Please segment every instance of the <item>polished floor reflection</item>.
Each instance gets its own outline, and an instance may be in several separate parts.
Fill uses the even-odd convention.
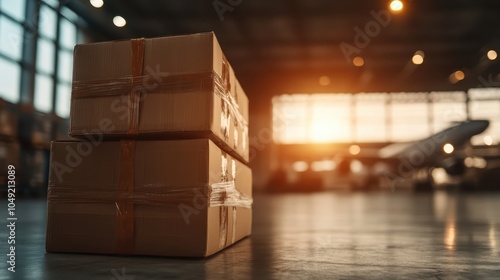
[[[302,194],[257,195],[255,199],[254,224],[254,235],[209,259],[139,258],[70,254],[44,254],[45,201],[18,201],[17,250],[16,279],[201,279],[290,279],[373,278],[388,279],[397,278],[420,279],[493,278],[500,277],[500,193],[449,193],[441,192],[420,194],[379,192],[375,193],[324,193]],[[6,237],[6,229],[0,229],[0,243],[3,250],[0,265],[0,279],[10,279],[11,274],[6,271],[4,241]],[[5,221],[5,211],[0,211],[0,219]],[[8,208],[3,200],[0,207]]]

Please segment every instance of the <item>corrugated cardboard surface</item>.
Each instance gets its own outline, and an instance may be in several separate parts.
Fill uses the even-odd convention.
[[[133,241],[131,254],[138,255],[181,256],[197,257],[210,255],[249,235],[251,231],[251,209],[231,206],[211,207],[200,205],[194,189],[201,188],[208,191],[208,186],[225,180],[234,181],[237,189],[246,196],[251,197],[251,171],[247,166],[228,156],[208,139],[195,139],[191,140],[147,141],[137,141],[134,156],[134,192],[148,192],[155,193],[156,205],[147,200],[135,201],[133,205]],[[69,151],[83,151],[81,142],[53,142],[52,147],[48,202],[47,252],[72,252],[113,254],[117,253],[117,218],[120,210],[115,200],[98,201],[110,193],[118,193],[120,181],[121,142],[101,142],[79,158]],[[158,203],[167,194],[172,194],[173,189],[191,194],[177,201],[171,199],[166,202]],[[88,199],[85,190],[97,190],[97,199]],[[63,164],[70,168],[72,172],[63,172],[55,167]],[[231,213],[222,225],[221,213]],[[182,215],[180,208],[189,210],[189,215]],[[221,242],[223,228],[227,229],[225,239]],[[77,190],[74,194],[64,191],[63,188]],[[223,164],[225,158],[231,164]]]
[[[140,136],[155,135],[171,136],[175,138],[190,137],[209,137],[225,150],[244,162],[248,162],[249,157],[248,138],[248,126],[237,122],[236,117],[227,118],[230,110],[224,107],[224,101],[215,89],[213,82],[194,79],[190,76],[194,74],[213,73],[221,77],[227,77],[228,93],[235,102],[234,111],[242,116],[241,120],[248,125],[248,99],[229,64],[225,59],[218,42],[213,33],[198,34],[150,39],[144,39],[144,48],[142,74],[144,79],[142,84],[134,86],[140,92],[138,132]],[[117,94],[86,98],[76,98],[72,96],[70,132],[74,136],[82,136],[86,134],[101,134],[119,136],[129,136],[129,101],[130,87],[125,86]],[[104,84],[131,76],[131,68],[133,57],[131,40],[79,45],[75,46],[73,84],[86,83]],[[102,121],[111,123],[113,129],[104,131],[101,127]],[[172,80],[172,75],[181,78]],[[227,125],[227,132],[221,125]]]

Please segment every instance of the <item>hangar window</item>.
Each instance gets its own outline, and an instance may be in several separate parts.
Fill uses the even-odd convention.
[[[368,93],[346,94],[297,94],[276,96],[273,100],[273,136],[276,143],[287,144],[360,142],[364,143],[413,141],[432,135],[457,122],[465,121],[467,117],[467,96],[465,92],[404,92],[400,93]],[[479,114],[485,114],[484,118],[498,118],[500,123],[500,114],[498,108],[499,96],[496,105],[484,104],[473,100],[471,104],[478,108]],[[497,106],[497,111],[493,111],[493,106]],[[476,114],[473,118],[481,117]]]
[[[470,89],[468,93],[469,95],[469,111],[472,119],[486,119],[490,121],[490,125],[486,131],[479,135],[474,136],[471,140],[474,145],[495,145],[499,143],[500,129],[500,88],[477,88],[475,89]]]

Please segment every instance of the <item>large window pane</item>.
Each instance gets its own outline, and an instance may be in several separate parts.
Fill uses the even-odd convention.
[[[19,102],[20,90],[20,77],[21,73],[20,66],[17,64],[0,58],[0,71],[1,75],[0,76],[0,97],[10,102],[15,103]]]
[[[22,52],[23,36],[23,29],[21,25],[10,20],[5,17],[0,17],[0,52],[7,56],[17,60],[21,59]]]
[[[76,27],[74,24],[69,21],[65,19],[62,19],[60,23],[61,28],[60,41],[61,46],[62,46],[68,49],[73,49],[76,43],[76,33],[77,35]]]
[[[294,95],[282,95],[273,99],[273,137],[276,142],[281,143],[300,143],[307,142],[307,119],[308,111],[307,109],[308,95],[302,94],[296,94]]]
[[[39,38],[38,42],[37,51],[37,70],[42,71],[48,74],[53,74],[54,70],[55,46],[53,42],[42,38]]]
[[[25,0],[0,0],[0,9],[7,14],[19,21],[24,21],[25,17]]]
[[[446,128],[451,126],[453,123],[458,122],[465,121],[467,117],[466,106],[466,97],[464,92],[432,92],[430,95],[432,102],[432,110],[431,112],[433,120],[433,133],[436,133]]]
[[[56,36],[56,31],[57,15],[55,11],[48,7],[44,5],[42,5],[40,9],[39,30],[40,34],[48,38],[55,40]]]
[[[427,99],[427,95],[424,93],[392,93],[391,98],[392,102],[390,107],[391,129],[390,133],[391,141],[412,141],[421,139],[430,135],[431,130],[429,126],[429,116]]]
[[[428,124],[428,117],[427,104],[423,103],[408,103],[410,104],[393,103],[391,107],[391,140],[396,142],[401,141],[414,141],[429,136],[430,132]]]
[[[42,112],[49,113],[52,109],[52,105],[53,93],[52,95],[53,87],[53,82],[51,78],[45,75],[37,74],[35,82],[35,88],[34,105],[35,109]]]
[[[315,143],[338,142],[348,142],[352,140],[351,129],[351,95],[345,94],[296,94],[292,95],[285,95],[273,98],[273,137],[276,142],[288,144],[295,143]]]
[[[68,51],[64,51],[62,49],[59,53],[59,62],[58,75],[59,79],[63,80],[64,81],[71,82],[72,78],[73,55],[73,53]]]
[[[308,107],[309,111],[308,136],[308,142],[318,143],[329,142],[347,142],[352,141],[351,112],[351,95],[345,94],[332,94],[328,95],[322,94],[311,95],[310,103]]]
[[[355,140],[358,142],[370,142],[385,141],[387,140],[386,115],[386,94],[372,93],[367,94],[363,93],[355,95],[355,126]]]
[[[71,85],[67,84],[59,84],[57,89],[57,93],[56,108],[55,110],[57,115],[58,115],[65,118],[69,117],[70,109]]]
[[[490,121],[490,124],[487,130],[480,134],[473,137],[471,140],[474,145],[497,145],[500,141],[500,88],[478,88],[476,89],[469,89],[469,95],[470,99],[469,108],[470,115],[472,119],[486,119]]]
[[[73,22],[77,20],[78,19],[78,15],[73,12],[73,11],[66,7],[62,6],[61,10],[61,14],[68,19]]]

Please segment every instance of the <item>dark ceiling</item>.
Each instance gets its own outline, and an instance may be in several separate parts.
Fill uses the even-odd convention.
[[[418,91],[449,90],[465,90],[472,87],[485,86],[485,82],[492,78],[492,86],[500,69],[498,62],[486,60],[485,55],[490,48],[500,52],[500,1],[472,0],[404,0],[404,10],[398,14],[392,14],[387,24],[376,23],[373,13],[388,13],[389,0],[361,0],[343,1],[321,0],[151,0],[105,0],[104,6],[98,11],[90,6],[87,0],[67,3],[72,8],[80,10],[94,26],[106,31],[109,38],[136,37],[151,37],[207,31],[215,31],[223,49],[247,92],[253,98],[267,98],[275,94],[303,92]],[[364,66],[356,68],[341,50],[342,45],[364,58]],[[363,30],[369,28],[369,43],[356,45],[356,28]],[[425,62],[419,66],[411,65],[411,58],[418,49],[425,52]],[[122,15],[127,21],[127,25],[120,30],[112,25],[110,19],[116,15]],[[463,70],[466,79],[453,85],[448,78],[455,70]],[[329,85],[321,86],[318,81],[320,76],[327,76],[331,81]],[[221,19],[214,5],[226,10]]]

